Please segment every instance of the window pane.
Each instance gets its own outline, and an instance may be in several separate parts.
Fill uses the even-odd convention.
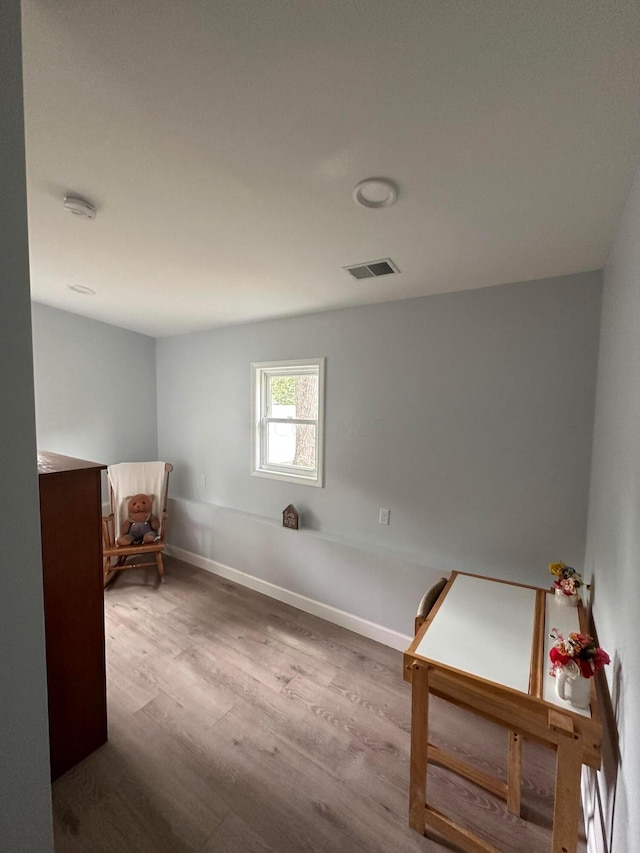
[[[268,377],[269,389],[268,399],[270,404],[267,413],[267,417],[283,417],[316,419],[318,415],[318,374],[309,374],[303,375],[280,375]]]
[[[314,469],[316,465],[316,425],[307,425],[280,423],[269,423],[267,433],[267,454],[266,464],[271,465],[289,465],[309,469]]]

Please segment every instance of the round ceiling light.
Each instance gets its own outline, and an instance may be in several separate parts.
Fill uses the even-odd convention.
[[[94,219],[96,215],[96,210],[94,206],[84,199],[76,196],[65,196],[64,201],[64,206],[67,211],[76,216],[89,219]]]
[[[361,181],[355,186],[353,193],[353,198],[356,203],[367,208],[379,208],[391,206],[397,199],[398,195],[398,189],[395,183],[388,179],[384,178],[369,178]]]
[[[69,289],[77,293],[84,295],[95,295],[96,291],[86,286],[80,285],[70,285]]]

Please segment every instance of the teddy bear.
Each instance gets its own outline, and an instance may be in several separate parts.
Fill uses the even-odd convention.
[[[152,497],[145,494],[138,494],[128,498],[128,517],[121,527],[121,535],[116,539],[117,546],[129,546],[133,544],[149,544],[159,539],[160,522],[156,516],[152,514]]]

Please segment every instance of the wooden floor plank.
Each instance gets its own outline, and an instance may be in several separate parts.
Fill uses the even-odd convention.
[[[434,838],[424,838],[408,827],[410,689],[402,678],[402,654],[308,614],[176,560],[166,558],[166,584],[158,584],[155,571],[125,571],[105,593],[110,741],[53,784],[55,846],[57,853],[415,853],[434,853],[452,849]],[[429,797],[435,808],[464,822],[505,853],[536,853],[550,849],[554,753],[539,746],[525,743],[523,753],[522,813],[532,824],[509,814],[504,803],[442,768],[429,769]],[[505,777],[506,757],[504,730],[432,698],[430,709],[431,737],[439,745],[486,772]]]

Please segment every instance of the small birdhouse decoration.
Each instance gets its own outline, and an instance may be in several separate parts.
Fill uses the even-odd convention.
[[[283,526],[286,527],[297,530],[299,526],[299,514],[294,505],[290,504],[283,510]]]

